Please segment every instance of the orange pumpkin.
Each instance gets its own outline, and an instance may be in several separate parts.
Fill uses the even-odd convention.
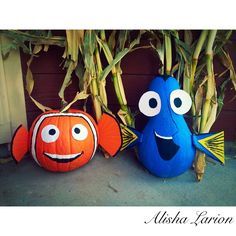
[[[48,170],[63,172],[72,170],[81,167],[91,160],[94,155],[99,144],[113,157],[120,149],[122,141],[119,123],[115,118],[108,114],[104,113],[101,119],[97,125],[93,118],[88,114],[82,111],[70,109],[67,113],[61,113],[56,110],[44,113],[36,118],[31,127],[29,132],[22,126],[19,127],[15,133],[12,142],[12,155],[18,163],[24,156],[28,149],[35,161],[41,166]]]

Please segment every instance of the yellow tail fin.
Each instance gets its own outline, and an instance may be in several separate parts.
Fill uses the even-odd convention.
[[[122,140],[123,140],[121,149],[120,149],[121,151],[129,147],[134,146],[137,142],[139,138],[138,134],[137,133],[133,131],[134,130],[122,124],[119,125],[121,126]]]

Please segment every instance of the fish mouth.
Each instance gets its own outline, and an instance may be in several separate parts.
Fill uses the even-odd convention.
[[[59,163],[66,163],[71,162],[78,158],[79,157],[83,154],[83,150],[82,152],[74,154],[63,155],[55,154],[44,152],[43,154],[51,160],[52,160]]]
[[[168,161],[172,159],[175,155],[179,149],[179,147],[178,145],[174,143],[173,138],[172,136],[163,136],[159,134],[155,131],[154,132],[155,138],[158,151],[162,159]]]

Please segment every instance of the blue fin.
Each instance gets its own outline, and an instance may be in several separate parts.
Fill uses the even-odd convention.
[[[224,131],[217,133],[213,133],[201,134],[197,135],[193,134],[193,142],[196,148],[203,152],[210,157],[215,160],[220,162],[224,164],[225,163],[224,152]]]
[[[140,142],[141,142],[142,138],[142,134],[133,128],[125,126],[121,124],[120,127],[121,125],[122,140],[122,144],[121,151],[125,149],[130,148],[136,145]]]

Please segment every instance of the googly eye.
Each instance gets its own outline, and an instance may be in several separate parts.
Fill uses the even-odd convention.
[[[45,126],[42,130],[41,135],[42,140],[47,143],[55,142],[58,138],[60,133],[58,128],[54,125],[49,125]]]
[[[192,101],[190,95],[186,92],[183,90],[177,89],[179,90],[174,90],[170,95],[170,104],[173,111],[177,114],[183,115],[183,114],[187,113],[190,109],[192,105]]]
[[[156,115],[160,112],[161,108],[161,100],[159,94],[153,91],[149,91],[145,93],[141,96],[141,97],[139,101],[138,107],[139,105],[139,110],[145,115],[149,117],[155,116]]]
[[[77,124],[73,126],[72,131],[72,135],[74,139],[81,141],[86,139],[88,135],[88,131],[86,127],[84,125],[80,124]]]

